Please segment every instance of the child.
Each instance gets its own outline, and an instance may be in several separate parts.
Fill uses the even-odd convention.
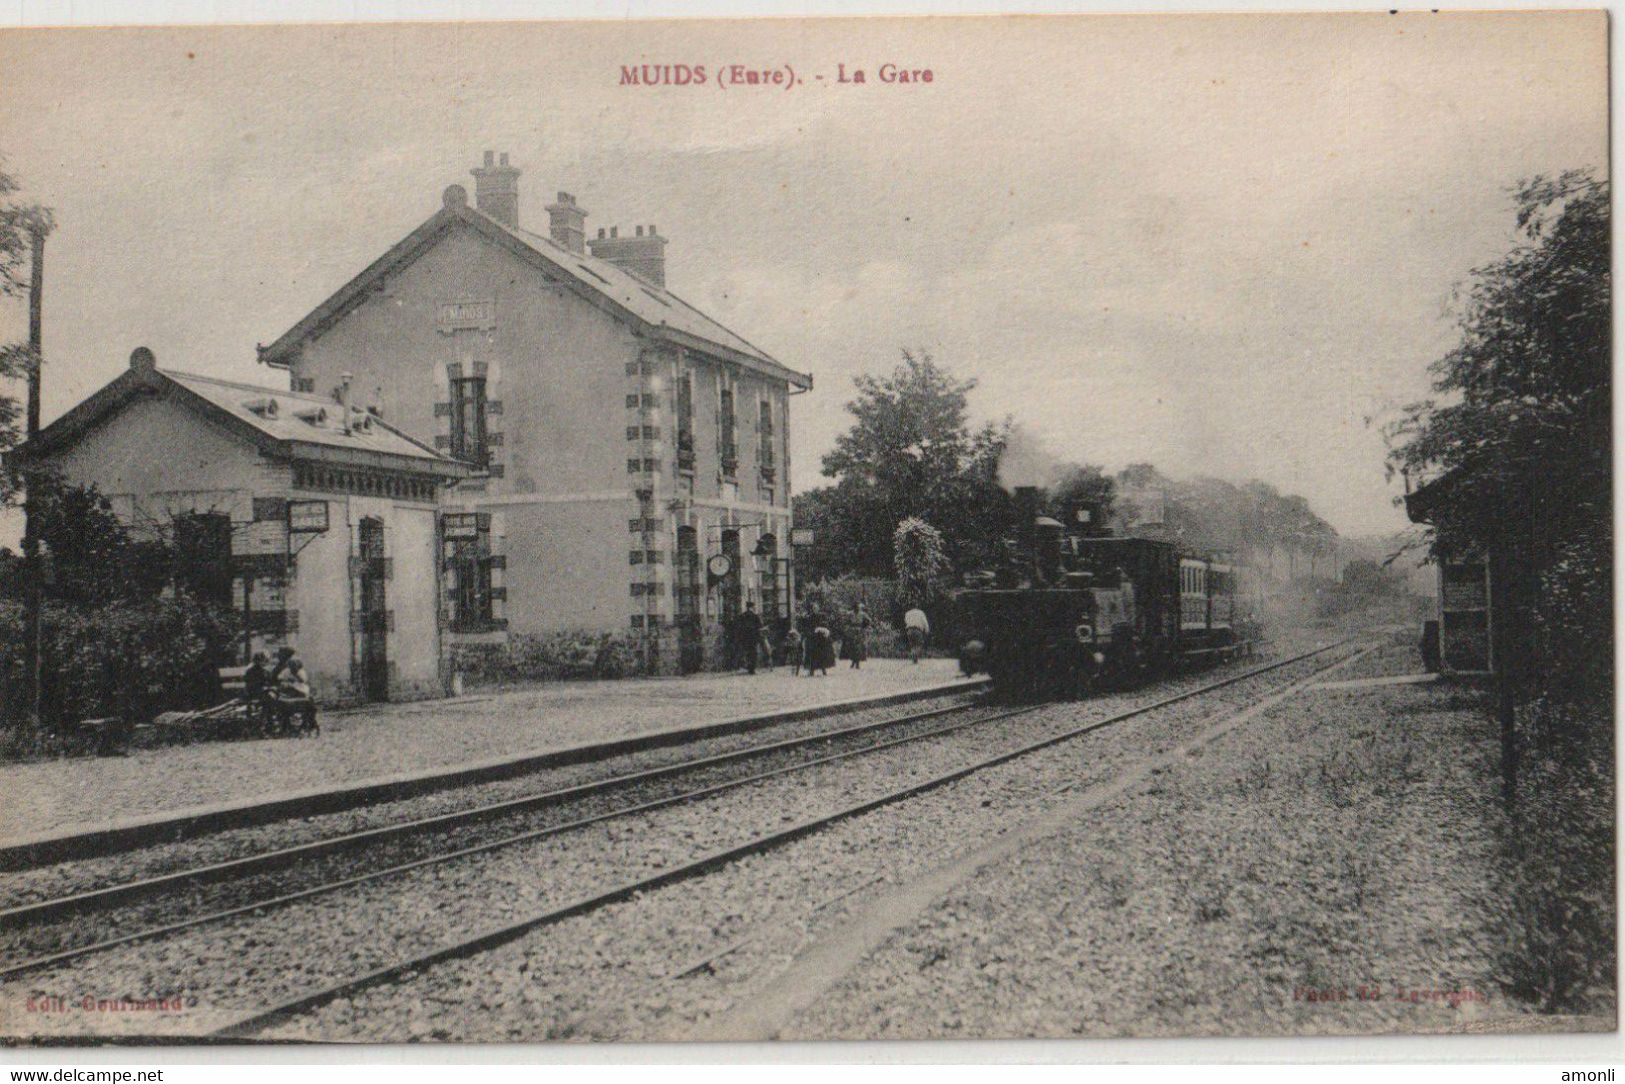
[[[802,636],[795,627],[791,626],[785,633],[783,641],[783,648],[786,661],[791,667],[792,676],[799,676],[802,664]]]
[[[308,675],[298,657],[290,653],[281,666],[276,693],[277,705],[288,724],[296,713],[300,718],[300,730],[307,733],[320,734],[315,705],[312,698]]]

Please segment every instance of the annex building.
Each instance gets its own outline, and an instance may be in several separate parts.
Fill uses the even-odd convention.
[[[442,629],[452,646],[501,647],[522,637],[561,632],[617,633],[632,640],[650,668],[668,672],[700,669],[724,657],[723,627],[751,599],[770,622],[790,615],[789,399],[813,383],[687,303],[665,286],[665,238],[653,225],[588,232],[588,211],[563,191],[547,208],[547,233],[532,232],[519,221],[519,169],[488,151],[475,175],[474,200],[457,184],[444,189],[440,209],[260,353],[262,363],[285,370],[296,394],[328,397],[344,382],[404,436],[467,466],[471,477],[437,495]]]
[[[72,484],[96,487],[131,531],[181,544],[189,558],[176,572],[190,590],[237,614],[242,634],[233,661],[246,663],[253,652],[295,645],[310,672],[314,696],[326,702],[443,696],[449,680],[449,647],[439,616],[439,508],[443,489],[472,474],[471,468],[400,432],[372,413],[331,395],[310,395],[161,369],[150,349],[136,349],[127,371],[43,429],[17,452],[28,463],[50,468]]]

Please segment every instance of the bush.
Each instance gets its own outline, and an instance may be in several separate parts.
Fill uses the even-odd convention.
[[[26,582],[15,559],[4,569],[14,574],[0,581],[0,727],[8,728],[0,748],[22,753],[71,750],[72,746],[51,739],[85,718],[116,717],[129,724],[148,721],[161,711],[209,706],[222,700],[216,668],[233,660],[240,625],[228,607],[215,608],[188,587],[187,574],[199,565],[174,539],[182,533],[175,522],[143,541],[133,538],[95,488],[70,485],[50,475],[35,474],[28,480],[40,537],[55,566],[41,612],[42,650],[39,731],[28,730],[24,590]]]
[[[945,554],[941,532],[919,517],[908,517],[898,524],[893,537],[894,561],[901,602],[907,606],[923,606],[935,600],[938,578],[950,568]]]
[[[453,652],[453,665],[473,685],[509,683],[518,681],[608,679],[641,675],[646,669],[640,645],[623,634],[582,630],[566,630],[542,635],[515,634],[508,645],[458,645]]]
[[[115,601],[93,608],[48,601],[42,615],[43,648],[41,706],[42,724],[54,730],[83,718],[115,716],[131,723],[148,721],[160,711],[208,706],[221,698],[216,668],[230,654],[237,629],[232,615],[216,612],[183,592],[166,597]],[[0,724],[19,728],[25,721],[27,684],[24,669],[25,612],[21,603],[0,602]]]
[[[1516,816],[1506,830],[1503,847],[1509,882],[1504,889],[1506,946],[1500,961],[1500,980],[1509,993],[1529,1001],[1546,1013],[1611,1010],[1617,965],[1614,899],[1614,761],[1611,737],[1603,724],[1613,717],[1609,706],[1600,702],[1584,705],[1541,700],[1522,715],[1528,741],[1519,777]]]

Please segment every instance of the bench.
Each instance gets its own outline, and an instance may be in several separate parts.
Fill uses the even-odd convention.
[[[245,676],[248,669],[248,665],[219,667],[217,673],[222,691],[229,696],[240,697],[245,693]]]
[[[123,720],[116,716],[80,719],[73,726],[75,735],[89,744],[98,755],[107,755],[119,749]]]

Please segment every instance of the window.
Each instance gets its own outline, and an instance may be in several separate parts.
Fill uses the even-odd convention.
[[[487,415],[486,382],[485,377],[467,377],[451,380],[452,406],[450,452],[453,457],[483,467],[488,461],[486,422]]]
[[[771,399],[765,395],[759,403],[758,438],[758,454],[760,471],[763,482],[770,483],[775,482],[775,434]],[[765,498],[769,504],[773,502],[770,495]]]
[[[219,611],[228,611],[233,607],[234,589],[234,574],[231,555],[232,527],[229,515],[218,513],[190,513],[175,519],[175,562],[174,575],[177,586]]]
[[[677,437],[678,465],[680,470],[691,471],[695,469],[695,458],[693,424],[693,382],[692,373],[684,371],[677,382]]]
[[[719,410],[719,450],[722,472],[725,476],[731,477],[737,474],[738,463],[734,393],[731,388],[724,388],[720,391]]]
[[[486,513],[446,513],[442,518],[451,624],[454,631],[486,631],[500,626],[493,603],[504,595],[503,589],[494,586],[493,571],[503,567],[504,560],[490,553],[490,516]]]

